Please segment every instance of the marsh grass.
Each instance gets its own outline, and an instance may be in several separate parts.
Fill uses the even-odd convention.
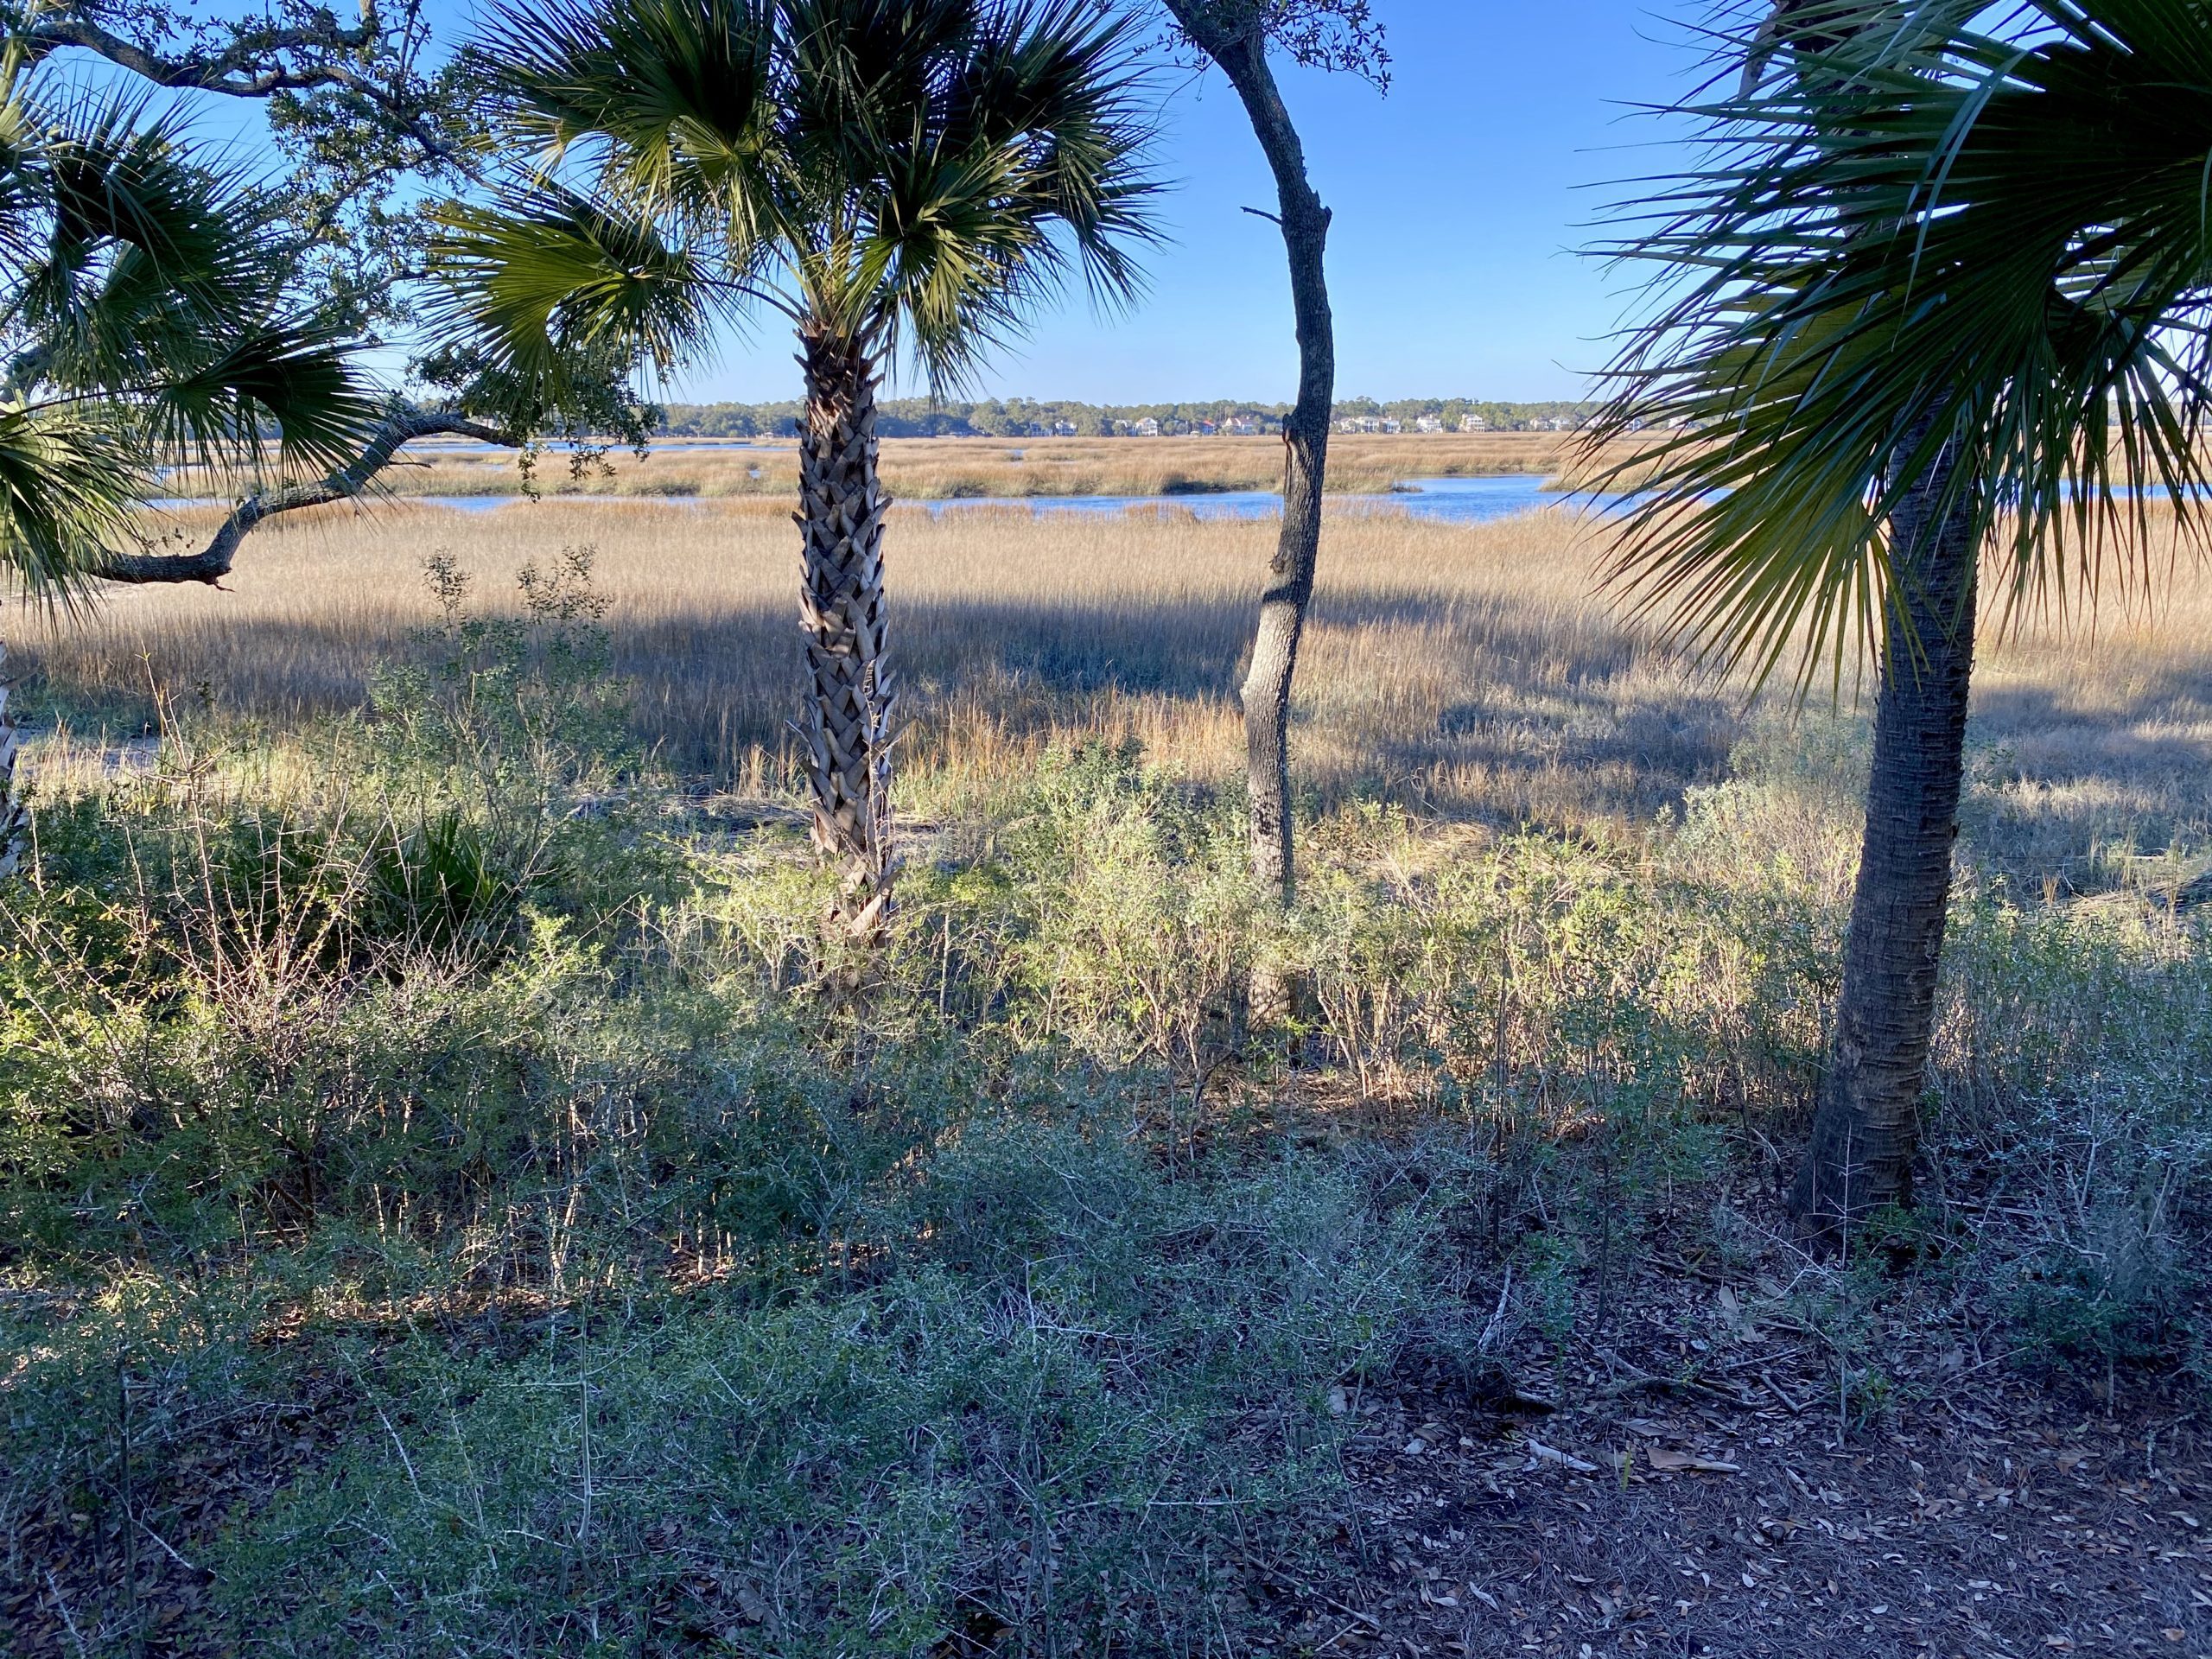
[[[489,612],[515,612],[514,572],[565,547],[591,547],[615,667],[632,684],[632,731],[674,772],[758,796],[791,783],[788,722],[798,693],[791,534],[781,502],[585,505],[550,500],[471,514],[401,503],[296,515],[258,531],[228,589],[111,592],[84,620],[24,618],[10,628],[29,689],[97,766],[118,764],[117,742],[154,728],[157,698],[270,730],[295,729],[359,704],[379,664],[407,659],[438,608],[424,564],[448,556]],[[1592,528],[1561,511],[1468,527],[1351,508],[1334,512],[1294,714],[1298,780],[1317,808],[1381,796],[1446,818],[1628,833],[1725,774],[1731,749],[1758,730],[1783,751],[1828,728],[1823,702],[1793,728],[1777,700],[1696,677],[1644,638],[1595,592],[1602,547]],[[1020,779],[1055,743],[1135,740],[1155,761],[1216,784],[1233,778],[1243,750],[1236,703],[1257,579],[1271,550],[1271,524],[1147,512],[1102,516],[978,508],[896,513],[890,543],[894,649],[906,687],[906,807],[929,819],[969,787]],[[2184,560],[2158,603],[2112,606],[2093,622],[2047,618],[1986,647],[1976,687],[1967,846],[2025,893],[2183,882],[2212,846],[2212,575]]]
[[[880,475],[894,499],[944,500],[981,497],[1167,496],[1280,489],[1283,468],[1280,439],[1220,437],[1141,439],[888,439],[881,445]],[[764,442],[721,448],[693,446],[638,454],[616,449],[590,465],[575,466],[557,452],[539,456],[525,476],[515,456],[418,447],[378,480],[380,488],[395,495],[495,496],[523,493],[527,486],[551,495],[582,493],[628,497],[796,497],[797,453],[791,442]],[[1567,465],[1570,439],[1566,435],[1503,434],[1333,436],[1327,486],[1332,492],[1382,494],[1409,478],[1555,474]],[[168,487],[185,496],[217,493],[225,486],[187,473],[177,474]]]

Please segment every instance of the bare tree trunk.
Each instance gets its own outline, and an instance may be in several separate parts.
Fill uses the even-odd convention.
[[[887,500],[878,484],[874,360],[863,346],[848,340],[802,332],[807,402],[799,435],[801,511],[796,517],[804,539],[801,608],[811,696],[800,735],[805,745],[813,804],[812,838],[841,877],[831,922],[855,943],[871,947],[880,939],[889,912],[894,870],[889,797],[895,699],[887,664],[881,543]]]
[[[12,877],[21,866],[29,844],[29,815],[16,787],[15,778],[20,737],[6,707],[12,688],[0,677],[0,881]],[[0,672],[4,672],[5,648],[0,645]]]
[[[1281,527],[1261,604],[1250,666],[1241,693],[1245,715],[1250,847],[1254,874],[1290,904],[1295,898],[1294,842],[1288,783],[1288,714],[1299,649],[1309,611],[1319,550],[1325,472],[1334,385],[1333,330],[1323,260],[1331,215],[1308,181],[1302,145],[1268,63],[1265,25],[1255,8],[1217,8],[1206,0],[1168,0],[1169,8],[1185,33],[1227,75],[1242,100],[1276,181],[1280,224],[1287,258],[1301,370],[1297,400],[1284,423],[1285,467]]]
[[[1952,471],[1946,460],[1899,504],[1890,522],[1894,582],[1879,677],[1863,849],[1847,934],[1841,995],[1808,1148],[1792,1185],[1791,1208],[1808,1234],[1828,1238],[1886,1205],[1907,1201],[1932,1031],[1958,819],[1974,643],[1977,556],[1964,495],[1943,510]]]

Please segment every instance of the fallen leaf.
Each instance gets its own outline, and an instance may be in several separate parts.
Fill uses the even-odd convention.
[[[1596,1472],[1598,1465],[1538,1441],[1532,1437],[1526,1440],[1526,1446],[1533,1456],[1542,1460],[1556,1463],[1577,1472],[1585,1473]]]
[[[1647,1452],[1646,1459],[1654,1469],[1667,1471],[1687,1471],[1731,1474],[1742,1471],[1739,1465],[1661,1447],[1653,1447]]]

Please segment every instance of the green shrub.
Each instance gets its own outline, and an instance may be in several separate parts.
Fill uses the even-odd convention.
[[[1300,1164],[1225,1183],[1166,1184],[1125,1144],[1010,1122],[968,1131],[906,1199],[886,1239],[931,1223],[931,1245],[866,1289],[805,1291],[772,1307],[701,1300],[613,1330],[555,1319],[533,1353],[510,1363],[421,1338],[378,1357],[371,1424],[335,1471],[295,1490],[226,1545],[219,1580],[230,1613],[295,1653],[671,1652],[696,1644],[772,1654],[924,1653],[960,1631],[1023,1653],[1101,1645],[1155,1653],[1209,1652],[1241,1617],[1225,1592],[1263,1562],[1295,1571],[1300,1525],[1332,1491],[1338,1424],[1327,1408],[1331,1384],[1387,1358],[1421,1288],[1431,1209],[1376,1210],[1355,1178]]]

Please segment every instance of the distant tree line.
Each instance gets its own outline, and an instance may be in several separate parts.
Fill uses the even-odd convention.
[[[885,436],[998,437],[1066,435],[1093,437],[1131,434],[1151,421],[1162,436],[1245,431],[1277,435],[1290,405],[1230,400],[1105,405],[1065,400],[997,399],[969,403],[916,397],[883,399],[877,404],[877,430]],[[1458,430],[1471,415],[1491,430],[1562,429],[1580,425],[1598,405],[1570,401],[1513,403],[1459,398],[1410,398],[1383,401],[1356,397],[1332,404],[1336,421],[1395,420],[1408,431],[1423,417],[1437,420],[1446,430]],[[798,429],[804,405],[797,399],[766,403],[670,404],[658,429],[671,436],[717,438],[793,435]]]

